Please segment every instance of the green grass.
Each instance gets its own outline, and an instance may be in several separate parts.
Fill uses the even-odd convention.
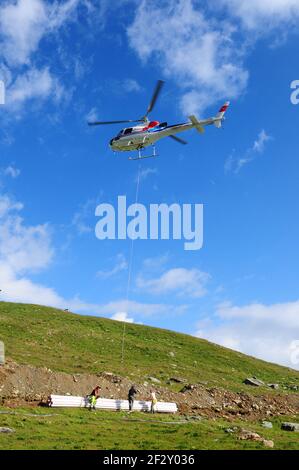
[[[85,409],[34,410],[22,409],[14,410],[15,414],[3,414],[5,408],[0,415],[0,426],[10,427],[16,431],[12,434],[0,434],[0,449],[75,449],[91,449],[106,450],[119,449],[123,450],[132,449],[158,450],[173,449],[265,449],[262,443],[249,441],[239,441],[236,434],[228,434],[223,430],[233,424],[220,420],[205,420],[175,424],[184,417],[172,416],[151,416],[140,413],[129,415],[123,412],[114,413],[102,411],[90,412]],[[280,429],[281,421],[289,419],[281,417],[273,421],[273,429],[265,429],[258,423],[247,424],[236,421],[233,425],[242,427],[259,433],[263,438],[273,440],[275,444],[275,449],[299,449],[298,433],[287,432]],[[42,416],[44,413],[51,416]],[[10,408],[7,412],[12,413]]]
[[[125,376],[129,376],[137,382],[145,379],[146,375],[152,375],[160,379],[164,386],[170,376],[179,376],[192,383],[203,381],[209,386],[219,386],[236,391],[248,391],[248,386],[241,384],[245,377],[254,375],[267,382],[277,382],[281,384],[299,384],[299,375],[296,371],[256,359],[210,343],[204,340],[170,331],[133,324],[126,324],[125,349],[125,363],[121,364],[121,349],[123,326],[120,322],[89,316],[81,316],[48,307],[0,302],[0,339],[5,342],[6,355],[19,363],[47,367],[53,370],[73,373],[110,371]],[[261,389],[250,388],[251,393],[260,393]],[[181,385],[172,385],[173,389],[181,388]],[[174,357],[169,356],[170,351],[174,353]]]

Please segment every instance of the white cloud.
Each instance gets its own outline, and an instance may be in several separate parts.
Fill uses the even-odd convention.
[[[144,318],[165,315],[174,317],[185,313],[188,308],[188,305],[159,304],[140,302],[131,300],[121,299],[109,302],[105,304],[93,304],[85,302],[78,297],[75,297],[67,300],[62,298],[56,294],[58,300],[57,300],[55,304],[51,303],[47,304],[60,308],[67,308],[72,311],[86,314],[103,316],[104,317],[111,317],[119,313],[126,314],[130,318],[131,316]],[[47,303],[41,300],[40,303],[44,305]],[[134,320],[134,323],[142,323]]]
[[[48,18],[44,2],[40,0],[18,0],[20,1],[5,3],[0,10],[0,31],[2,39],[1,44],[1,52],[9,65],[18,65],[28,63],[32,52],[37,48],[40,40],[46,28]]]
[[[63,93],[63,89],[56,78],[53,77],[48,68],[45,68],[40,70],[33,68],[27,72],[18,76],[14,83],[8,88],[7,93],[6,104],[12,108],[10,109],[17,109],[21,107],[25,101],[38,98],[39,100],[43,100],[52,97],[57,101],[59,101]]]
[[[175,268],[167,271],[160,276],[154,279],[145,279],[140,276],[137,279],[137,287],[153,294],[165,294],[174,293],[180,296],[183,295],[198,298],[203,296],[207,293],[206,284],[210,278],[209,274],[196,269]]]
[[[85,203],[81,204],[78,209],[74,215],[72,219],[72,224],[80,235],[92,232],[93,228],[89,220],[94,214],[95,208],[97,204],[96,199],[88,199]]]
[[[141,0],[137,7],[134,19],[127,32],[130,45],[137,54],[143,64],[151,61],[158,65],[165,77],[175,80],[182,91],[180,102],[181,110],[186,114],[194,113],[202,114],[205,108],[223,99],[238,99],[246,89],[249,75],[244,64],[246,57],[252,50],[258,38],[264,36],[277,29],[281,39],[271,37],[270,46],[276,45],[286,38],[289,32],[298,28],[299,12],[299,0],[212,0],[206,6],[194,0],[170,0],[166,2]]]
[[[23,204],[22,203],[13,201],[8,195],[1,195],[0,193],[0,220],[6,216],[8,214],[13,211],[18,211],[22,210],[23,206]]]
[[[40,100],[50,98],[57,102],[69,94],[48,67],[34,65],[34,55],[38,50],[41,40],[50,34],[56,32],[64,23],[72,21],[76,18],[75,11],[81,0],[67,0],[63,2],[55,1],[51,3],[44,0],[9,0],[0,5],[0,74],[6,85],[6,110],[11,111],[20,110],[25,101],[33,99]]]
[[[43,0],[18,0],[6,2],[0,9],[0,36],[1,54],[9,65],[16,66],[30,63],[31,56],[37,49],[42,38],[48,33],[57,29],[67,20],[72,20],[72,14],[80,0],[68,0],[63,3],[54,2],[51,5]]]
[[[125,312],[118,312],[112,316],[111,319],[123,322],[130,323],[134,323],[134,319],[128,316],[129,315]]]
[[[85,118],[87,122],[89,122],[98,121],[99,119],[98,112],[96,108],[97,107],[92,107],[88,113],[87,112],[86,118]]]
[[[170,257],[169,253],[165,253],[159,256],[149,258],[145,258],[143,261],[143,267],[147,270],[153,271],[161,269],[169,261]]]
[[[54,290],[40,285],[25,277],[28,273],[39,271],[48,267],[54,255],[54,251],[51,245],[50,234],[50,230],[47,224],[32,226],[25,225],[23,220],[19,214],[23,207],[22,203],[13,201],[8,195],[0,195],[0,277],[1,299],[9,301],[32,302],[55,306],[64,305],[63,299],[56,294]]]
[[[240,18],[245,27],[252,29],[259,29],[263,28],[263,32],[267,31],[268,29],[276,27],[284,23],[293,23],[299,19],[299,5],[298,0],[237,0],[218,0],[215,2],[217,6],[222,5],[228,8],[230,15]]]
[[[142,88],[138,82],[136,80],[132,79],[125,79],[123,82],[123,87],[124,91],[129,92],[139,92],[143,89]]]
[[[9,196],[5,195],[0,197],[0,259],[3,266],[15,274],[31,271],[36,271],[49,265],[53,255],[53,251],[50,245],[50,241],[49,228],[47,224],[34,226],[25,226],[23,220],[19,215],[20,210],[24,207],[20,202],[14,202]]]
[[[229,303],[225,303],[218,306],[215,316],[207,322],[199,322],[196,335],[222,345],[265,360],[289,366],[294,368],[299,366],[292,362],[291,357],[291,351],[293,342],[299,339],[299,301],[294,302],[266,305],[257,303],[244,306],[235,306]]]
[[[94,229],[94,216],[96,207],[99,203],[103,196],[103,192],[101,189],[96,196],[87,200],[86,202],[79,204],[78,208],[74,214],[72,218],[71,225],[75,228],[77,232],[81,235],[92,232]]]
[[[4,83],[6,88],[9,86],[12,80],[12,74],[10,69],[3,63],[1,63],[1,50],[0,53],[0,78]]]
[[[152,168],[148,167],[149,168],[142,168],[140,172],[139,173],[139,177],[140,181],[143,181],[147,179],[150,175],[154,175],[158,173],[158,172],[156,168]],[[138,177],[137,175],[135,182],[136,180],[137,182]]]
[[[266,134],[265,130],[262,130],[259,134],[257,140],[255,140],[252,150],[255,152],[262,153],[264,152],[266,142],[267,142],[272,139],[271,138],[270,136]]]
[[[225,162],[224,167],[226,173],[231,171],[237,174],[245,165],[251,162],[256,158],[258,154],[263,154],[265,150],[266,143],[273,139],[264,131],[266,130],[261,130],[257,138],[254,142],[252,146],[246,150],[245,154],[241,157],[236,157],[232,154],[227,158]]]
[[[69,307],[75,311],[88,311],[93,312],[89,305],[76,298],[67,300],[60,296],[54,289],[33,281],[29,278],[30,274],[39,272],[49,267],[54,257],[55,252],[51,240],[51,227],[47,224],[31,225],[27,225],[21,217],[20,212],[23,208],[23,204],[15,201],[8,195],[0,195],[0,279],[1,299],[7,301],[33,303],[51,306],[64,309]]]
[[[12,302],[30,303],[50,306],[61,309],[68,309],[69,311],[91,315],[107,316],[120,321],[139,323],[132,316],[150,317],[170,314],[173,316],[183,314],[188,307],[184,305],[179,306],[163,304],[150,304],[123,300],[113,301],[106,304],[94,304],[86,302],[77,297],[66,299],[59,295],[54,288],[49,287],[33,281],[26,276],[22,275],[16,275],[7,265],[0,263],[0,278],[1,300]]]
[[[241,47],[236,45],[233,40],[234,29],[226,22],[221,22],[206,18],[201,10],[195,7],[195,3],[191,0],[174,0],[164,3],[156,1],[150,3],[142,0],[137,8],[135,17],[127,32],[130,44],[144,63],[153,58],[158,63],[166,76],[176,80],[183,91],[181,102],[181,108],[186,113],[201,112],[208,106],[221,99],[236,98],[244,91],[247,83],[248,74],[242,63],[243,52]]]
[[[0,269],[0,284],[2,292],[1,293],[1,299],[6,301],[28,303],[32,303],[56,307],[59,308],[66,308],[70,305],[52,289],[34,282],[24,276],[18,277],[10,270],[5,265],[1,264]]]
[[[80,3],[87,5],[84,1],[78,0],[67,0],[63,2],[57,1],[52,4],[47,4],[47,12],[49,17],[48,20],[48,26],[52,31],[60,27],[67,21],[74,21],[76,10]]]
[[[185,312],[188,307],[187,305],[175,305],[159,303],[159,304],[139,302],[131,300],[119,299],[121,300],[112,301],[100,306],[94,306],[94,313],[102,315],[113,315],[117,312],[126,312],[131,315],[142,317],[148,317],[164,315],[171,314],[171,316],[179,315]]]
[[[49,228],[46,224],[29,227],[24,226],[23,221],[19,216],[11,216],[1,223],[0,230],[0,259],[12,269],[14,273],[37,270],[44,268],[49,264],[52,258],[53,254],[50,243]]]
[[[13,178],[13,179],[17,178],[20,174],[20,170],[17,168],[11,165],[9,166],[3,170],[3,173],[5,176],[9,176]]]
[[[132,94],[130,93],[136,94],[141,92],[144,90],[137,80],[131,78],[117,79],[110,78],[109,80],[105,80],[102,85],[103,86],[102,90],[107,92],[109,94],[113,94],[117,96],[122,96],[125,94]]]
[[[121,253],[117,255],[115,265],[109,270],[99,270],[96,274],[98,278],[103,279],[107,279],[112,277],[128,268],[128,264],[123,254],[122,255]]]

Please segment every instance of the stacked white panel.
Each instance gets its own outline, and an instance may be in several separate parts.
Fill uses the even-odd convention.
[[[70,396],[56,395],[51,395],[49,398],[49,406],[56,407],[90,407],[89,401],[87,397]],[[129,404],[127,400],[113,399],[99,398],[96,402],[95,409],[103,409],[115,411],[129,411]],[[156,411],[162,413],[173,413],[177,412],[177,406],[175,403],[167,402],[158,402],[156,405]],[[135,400],[134,402],[133,411],[143,411],[147,412],[151,410],[151,401],[139,401]]]

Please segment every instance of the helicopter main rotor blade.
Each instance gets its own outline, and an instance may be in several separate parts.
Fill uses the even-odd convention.
[[[171,135],[167,136],[178,142],[185,145],[187,144],[187,141],[184,140],[174,135]]]
[[[149,113],[153,110],[154,107],[158,97],[165,82],[161,80],[158,80],[155,88],[150,102],[146,112],[145,116],[140,119],[133,120],[129,120],[107,121],[102,121],[88,122],[89,127],[90,126],[107,125],[114,124],[130,123],[141,122],[146,122],[148,121],[147,117]]]
[[[91,126],[103,125],[112,124],[130,123],[138,122],[142,122],[142,120],[120,120],[118,121],[104,121],[88,122],[88,125]]]
[[[147,109],[147,111],[144,117],[144,119],[146,119],[148,115],[153,109],[157,100],[158,97],[165,82],[161,80],[158,80],[156,86],[151,100]]]

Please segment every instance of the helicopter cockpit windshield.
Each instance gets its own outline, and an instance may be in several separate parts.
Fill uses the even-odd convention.
[[[127,129],[123,129],[123,135],[127,135],[133,132],[131,131],[134,129],[130,128],[125,128]]]
[[[124,128],[126,129],[122,129],[117,135],[117,137],[120,137],[126,135],[131,134],[133,130],[133,128]]]

